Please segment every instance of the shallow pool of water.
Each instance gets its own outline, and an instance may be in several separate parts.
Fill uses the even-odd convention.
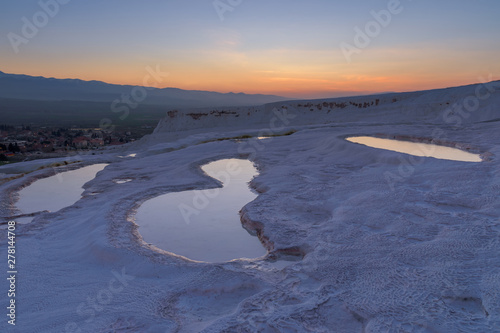
[[[55,212],[65,207],[72,205],[80,199],[83,192],[83,185],[89,181],[95,178],[96,174],[107,166],[107,164],[95,164],[78,169],[59,173],[53,176],[41,179],[36,181],[30,185],[19,191],[19,199],[15,205],[23,214],[27,214],[46,210],[51,212]]]
[[[142,204],[136,213],[136,222],[139,226],[138,230],[145,242],[172,253],[183,256],[192,260],[208,262],[222,262],[242,258],[256,258],[264,256],[267,252],[257,237],[250,234],[241,225],[239,212],[241,208],[258,196],[249,189],[248,182],[257,174],[257,170],[249,160],[227,159],[210,163],[202,166],[202,170],[209,176],[219,180],[223,183],[223,188],[205,190],[170,193],[151,199]]]
[[[411,155],[425,157],[431,157],[440,159],[469,162],[482,162],[480,155],[467,152],[459,149],[448,147],[431,144],[385,139],[363,136],[358,137],[350,137],[345,140],[375,148],[376,148],[394,151]]]
[[[114,179],[113,182],[117,184],[124,184],[132,181],[133,179],[128,178],[126,179]]]

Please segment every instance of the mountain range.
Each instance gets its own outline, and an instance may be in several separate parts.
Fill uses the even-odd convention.
[[[60,79],[14,74],[8,74],[0,71],[0,98],[7,99],[51,101],[105,102],[110,103],[127,95],[131,95],[133,91],[137,94],[136,101],[132,95],[132,102],[140,102],[140,104],[170,107],[175,108],[213,107],[232,106],[245,106],[258,105],[291,99],[289,98],[271,95],[236,93],[223,93],[206,91],[186,90],[175,88],[151,88],[139,90],[134,90],[137,86],[111,84],[99,81],[86,81],[78,79]],[[147,94],[143,95],[145,90]]]

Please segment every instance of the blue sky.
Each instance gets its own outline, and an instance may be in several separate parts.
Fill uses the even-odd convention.
[[[171,74],[164,86],[226,92],[272,93],[293,97],[317,97],[370,92],[426,89],[477,82],[479,76],[499,78],[500,39],[497,35],[500,30],[500,2],[491,0],[459,1],[400,0],[401,13],[391,15],[391,23],[370,39],[370,45],[361,49],[347,60],[339,45],[344,42],[354,46],[355,26],[364,31],[367,22],[374,21],[371,12],[385,10],[392,1],[260,0],[243,0],[220,18],[211,0],[156,0],[146,1],[124,0],[93,1],[72,0],[65,4],[60,4],[58,13],[42,26],[34,37],[19,45],[17,54],[7,36],[13,33],[22,37],[23,17],[33,22],[33,16],[43,10],[38,1],[5,1],[0,16],[0,70],[11,73],[100,80],[120,84],[141,84],[147,66],[158,66]],[[56,0],[41,1],[50,4]],[[229,0],[219,0],[227,5]]]

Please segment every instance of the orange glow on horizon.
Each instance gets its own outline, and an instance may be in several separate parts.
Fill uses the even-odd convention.
[[[204,67],[203,63],[188,64],[175,62],[158,65],[161,70],[170,74],[161,82],[150,82],[160,88],[170,87],[188,90],[197,90],[254,94],[269,94],[292,98],[320,98],[358,95],[376,93],[426,90],[471,84],[479,82],[479,77],[471,73],[455,71],[451,68],[444,66],[440,68],[442,72],[450,72],[451,75],[435,75],[415,69],[407,68],[403,71],[394,64],[379,64],[375,69],[372,63],[359,63],[354,66],[348,66],[344,64],[337,65],[337,70],[325,73],[315,68],[305,68],[275,63],[268,59],[266,65],[258,64],[231,64],[219,67]],[[147,67],[155,68],[155,64],[144,66],[136,66],[130,61],[123,61],[119,63],[110,63],[90,61],[79,67],[70,66],[69,61],[55,63],[51,66],[41,66],[35,61],[28,65],[4,67],[0,69],[7,73],[49,77],[101,81],[112,84],[131,85],[143,85],[144,77],[148,75]],[[433,68],[436,64],[428,64],[428,68]],[[484,77],[489,74],[485,70]]]

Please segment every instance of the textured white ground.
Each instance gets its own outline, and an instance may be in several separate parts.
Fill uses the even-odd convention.
[[[59,170],[96,163],[110,164],[85,186],[84,198],[58,212],[38,214],[31,224],[17,226],[18,292],[17,325],[9,328],[5,314],[0,326],[2,332],[425,332],[500,332],[500,161],[500,83],[486,87],[492,91],[473,112],[447,109],[476,93],[476,86],[396,95],[369,96],[322,102],[294,102],[268,105],[264,107],[231,109],[237,114],[190,116],[182,112],[168,115],[152,135],[134,144],[102,155],[79,156],[83,162]],[[242,210],[247,228],[255,228],[271,253],[266,258],[217,264],[194,263],[161,251],[141,241],[133,222],[135,210],[146,200],[169,192],[213,188],[221,183],[204,175],[198,166],[222,158],[247,158],[256,163],[260,174],[251,184],[261,194]],[[344,137],[356,135],[429,139],[483,154],[484,162],[472,163],[420,158],[345,142]],[[0,214],[5,220],[20,213],[14,209],[18,191],[38,178],[55,173],[49,167],[0,184]],[[369,103],[379,98],[379,106],[332,108],[327,103],[347,101]],[[250,139],[220,140],[216,139],[253,135],[283,134],[292,130],[296,133],[259,141]],[[6,232],[0,232],[1,257],[6,258]],[[7,283],[2,284],[0,303],[7,307]],[[19,165],[23,172],[37,168]],[[480,86],[483,98],[487,89]]]

